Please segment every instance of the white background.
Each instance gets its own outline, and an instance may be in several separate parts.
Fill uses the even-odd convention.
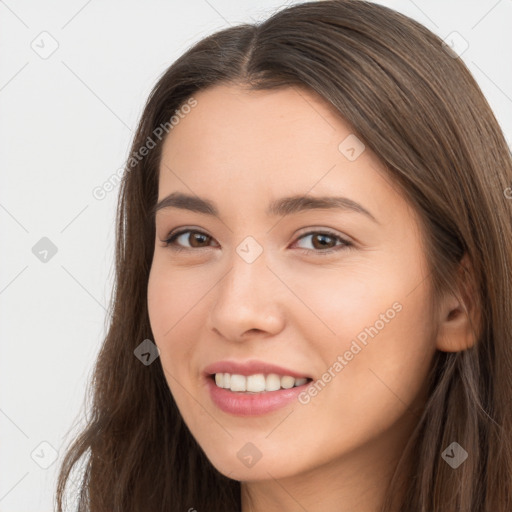
[[[93,198],[92,189],[101,185],[123,165],[144,102],[158,77],[185,50],[202,37],[228,25],[261,20],[284,4],[278,1],[189,0],[185,2],[155,0],[142,2],[112,0],[30,1],[0,0],[0,141],[0,219],[2,247],[0,270],[0,451],[0,512],[52,511],[56,473],[74,422],[79,420],[88,381],[96,355],[106,331],[106,309],[112,287],[115,207],[118,187],[101,200]],[[456,30],[470,45],[461,56],[482,88],[510,142],[512,137],[512,0],[415,0],[379,1],[416,19],[443,38]],[[50,238],[58,252],[44,264],[31,250],[42,237]],[[30,45],[49,51],[52,44],[58,44],[57,51],[43,60]],[[52,461],[52,446],[58,453],[58,459],[46,469],[40,467]]]

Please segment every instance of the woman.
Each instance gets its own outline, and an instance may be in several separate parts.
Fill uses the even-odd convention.
[[[512,509],[512,248],[511,155],[493,113],[464,64],[425,27],[387,8],[362,1],[330,0],[291,6],[258,25],[242,25],[217,32],[196,44],[172,65],[160,79],[146,104],[123,178],[117,217],[116,283],[110,327],[95,368],[93,412],[86,428],[71,446],[61,467],[56,506],[61,511],[65,484],[73,467],[87,455],[79,510],[101,511],[323,511],[505,512]]]

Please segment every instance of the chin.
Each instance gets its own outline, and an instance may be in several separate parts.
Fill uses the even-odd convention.
[[[249,458],[246,459],[248,451],[240,453],[241,449],[235,452],[223,453],[212,457],[208,456],[209,460],[218,472],[231,479],[244,482],[286,478],[296,475],[297,471],[291,471],[290,458],[273,452],[273,455],[267,458],[263,455],[255,462]]]

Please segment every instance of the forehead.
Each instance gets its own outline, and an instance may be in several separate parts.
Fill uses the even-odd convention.
[[[197,104],[171,131],[164,144],[164,153],[179,158],[187,154],[187,160],[193,158],[198,164],[204,161],[211,166],[218,162],[224,170],[230,161],[238,163],[259,161],[261,166],[270,160],[293,161],[300,158],[306,163],[319,158],[318,152],[337,150],[333,143],[350,134],[351,130],[327,103],[315,93],[304,88],[293,87],[259,91],[249,91],[233,85],[219,85],[194,94]]]
[[[344,195],[363,204],[378,217],[388,217],[387,207],[394,201],[404,202],[384,171],[382,163],[367,147],[356,160],[350,161],[339,149],[341,143],[354,135],[353,130],[327,102],[314,92],[302,87],[292,87],[268,90],[249,91],[233,85],[219,85],[194,94],[197,105],[181,118],[164,141],[160,168],[159,199],[174,191],[196,194],[225,204],[228,198],[234,209],[241,213],[253,206],[263,212],[272,198],[293,194]]]

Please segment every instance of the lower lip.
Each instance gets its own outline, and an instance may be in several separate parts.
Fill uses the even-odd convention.
[[[249,393],[235,392],[222,388],[218,387],[212,378],[206,378],[208,388],[212,401],[224,412],[239,416],[252,416],[270,413],[283,407],[297,399],[298,395],[309,385],[311,381],[309,381],[305,384],[288,389],[283,389],[275,391],[256,393]]]

